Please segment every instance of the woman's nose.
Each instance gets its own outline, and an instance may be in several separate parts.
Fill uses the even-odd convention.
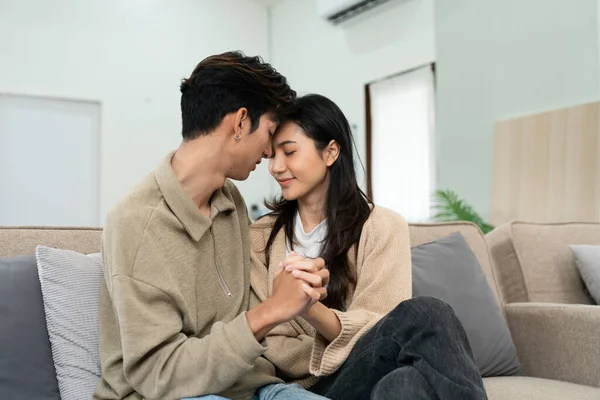
[[[272,175],[283,172],[285,169],[285,164],[279,159],[281,158],[276,155],[270,159],[269,162],[269,168],[271,172]]]

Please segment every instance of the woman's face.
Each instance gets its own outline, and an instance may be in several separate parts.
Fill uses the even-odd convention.
[[[282,190],[283,197],[287,200],[303,200],[309,196],[315,196],[320,199],[325,199],[329,183],[329,168],[337,158],[339,153],[337,144],[333,141],[321,152],[316,148],[314,140],[306,136],[301,128],[293,122],[284,122],[277,130],[273,138],[274,153],[269,162],[269,169],[271,174],[278,182]]]

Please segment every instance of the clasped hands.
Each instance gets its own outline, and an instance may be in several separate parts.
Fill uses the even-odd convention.
[[[283,300],[281,306],[287,307],[297,315],[301,315],[305,313],[317,302],[327,297],[327,286],[329,282],[329,272],[325,267],[325,261],[321,258],[311,259],[307,259],[291,251],[289,255],[277,268],[274,275],[273,290],[273,295]]]

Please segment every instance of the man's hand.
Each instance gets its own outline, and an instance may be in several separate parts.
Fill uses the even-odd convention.
[[[257,339],[260,340],[277,325],[291,320],[300,315],[307,315],[308,311],[314,304],[327,297],[326,285],[329,281],[329,271],[323,267],[325,266],[323,259],[305,259],[292,252],[278,268],[274,274],[274,278],[272,295],[264,302],[248,311],[247,316],[249,324]]]
[[[320,296],[319,300],[323,300],[327,295],[327,287],[330,277],[329,271],[325,267],[325,263],[322,258],[312,259],[306,259],[293,252],[280,264],[278,273],[281,274],[290,271],[293,276],[309,284],[315,291],[319,292]],[[311,307],[306,309],[300,316],[310,323],[321,335],[331,342],[341,333],[341,324],[336,314],[326,306],[319,302],[315,302]]]
[[[275,273],[276,278],[282,271],[289,271],[295,277],[305,282],[317,292],[319,293],[319,300],[324,300],[327,296],[327,289],[326,289],[330,276],[329,271],[325,267],[325,263],[322,258],[310,259],[306,259],[298,255],[294,252],[291,252],[289,256],[279,265],[278,269]]]
[[[314,304],[319,301],[321,294],[305,282],[293,276],[291,272],[283,270],[276,275],[273,284],[273,290],[271,296],[265,301],[247,312],[247,316],[249,324],[257,340],[261,340],[268,332],[278,325],[287,322],[304,313]]]

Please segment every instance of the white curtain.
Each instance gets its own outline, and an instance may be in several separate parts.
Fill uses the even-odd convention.
[[[375,204],[390,208],[398,212],[410,222],[426,221],[430,217],[431,194],[435,186],[434,107],[434,77],[430,66],[389,78],[369,85],[371,104],[371,150],[371,165],[372,193]]]

